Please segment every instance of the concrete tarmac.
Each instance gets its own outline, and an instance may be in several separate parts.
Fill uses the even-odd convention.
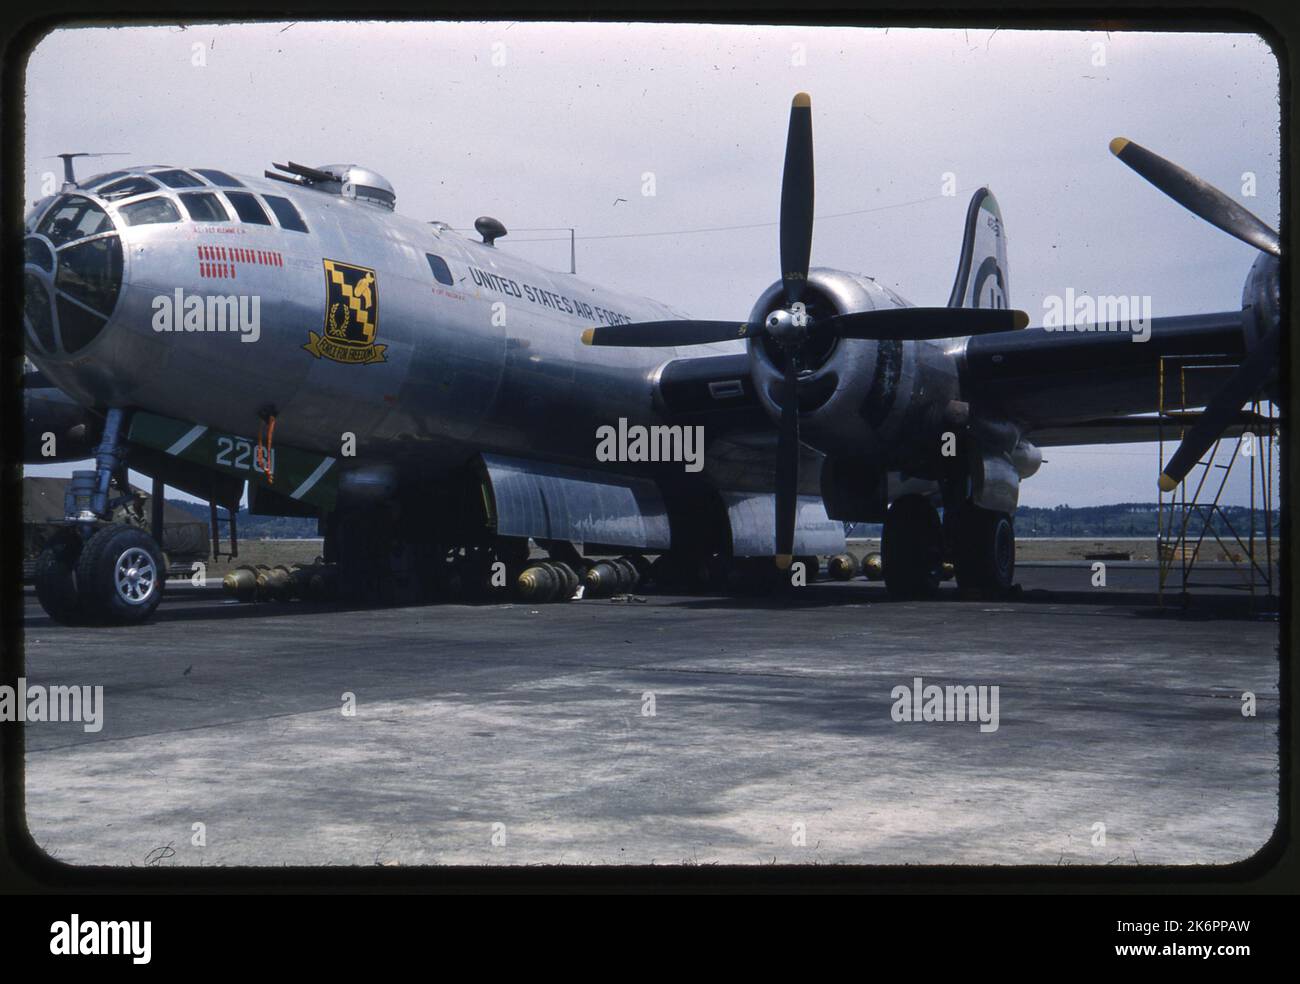
[[[80,865],[807,864],[1224,864],[1248,858],[1270,838],[1278,816],[1278,622],[1224,587],[1203,591],[1189,608],[1155,605],[1155,571],[1136,566],[1111,568],[1105,588],[1093,588],[1089,566],[1021,566],[1022,596],[1007,601],[964,600],[948,586],[934,602],[894,602],[877,583],[817,583],[774,598],[656,596],[540,605],[512,602],[357,611],[303,603],[238,604],[218,591],[172,584],[153,622],[134,628],[66,628],[50,622],[28,590],[25,623],[28,684],[103,685],[104,721],[97,733],[75,722],[26,724],[26,815],[35,842],[56,859]],[[895,721],[917,677],[926,685],[985,688],[985,720]],[[1242,715],[1246,692],[1254,694],[1254,716]],[[1226,587],[1233,574],[1208,575]]]

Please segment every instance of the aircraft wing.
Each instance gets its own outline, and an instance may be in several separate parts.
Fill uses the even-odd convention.
[[[1079,445],[1102,445],[1132,443],[1176,442],[1200,419],[1201,413],[1174,413],[1159,415],[1141,415],[1118,417],[1044,426],[1030,430],[1026,437],[1034,444],[1042,448]],[[1247,431],[1262,435],[1271,433],[1277,422],[1259,414],[1243,411],[1222,433],[1227,437],[1238,437]]]
[[[1037,327],[971,337],[959,362],[963,399],[970,403],[973,414],[1016,421],[1030,432],[1052,434],[1072,427],[1078,440],[1056,440],[1051,443],[1111,443],[1122,434],[1140,435],[1142,424],[1113,422],[1115,418],[1205,406],[1245,356],[1243,312],[1230,312],[1150,319],[1145,326],[1129,323],[1103,327],[1115,330],[1068,330]],[[1127,440],[1155,440],[1146,435],[1123,438]],[[1162,375],[1165,398],[1161,407]]]

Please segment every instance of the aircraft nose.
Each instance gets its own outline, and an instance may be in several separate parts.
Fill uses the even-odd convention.
[[[87,196],[67,193],[54,200],[24,238],[24,324],[29,340],[41,354],[54,359],[79,353],[99,337],[113,315],[121,292],[123,277],[123,250],[117,230],[107,211]]]

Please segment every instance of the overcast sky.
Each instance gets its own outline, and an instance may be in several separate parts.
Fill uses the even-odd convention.
[[[1111,157],[1106,146],[1114,135],[1128,136],[1224,189],[1273,226],[1279,222],[1278,63],[1262,40],[1248,35],[833,29],[647,25],[279,23],[251,25],[59,30],[36,46],[27,69],[26,188],[29,205],[60,166],[48,156],[65,151],[126,151],[131,156],[78,165],[82,176],[129,162],[205,166],[258,175],[273,161],[364,163],[393,182],[403,214],[468,227],[479,214],[497,215],[513,233],[499,245],[557,270],[568,270],[568,244],[527,229],[574,226],[579,273],[602,284],[662,299],[703,318],[742,318],[778,272],[776,222],[789,101],[801,89],[813,96],[817,215],[812,262],[872,274],[918,305],[947,303],[970,193],[987,183],[1000,201],[1008,232],[1011,302],[1041,322],[1044,297],[1067,291],[1151,296],[1155,316],[1235,309],[1255,251],[1187,214]],[[1047,450],[1048,464],[1021,489],[1026,506],[1155,500],[1155,446]],[[1243,196],[1243,173],[1256,175],[1255,197]],[[956,178],[957,195],[941,195],[946,172]],[[1244,471],[1228,498],[1244,502]]]

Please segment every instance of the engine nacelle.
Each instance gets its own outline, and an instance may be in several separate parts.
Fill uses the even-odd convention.
[[[945,428],[944,409],[959,393],[955,361],[941,346],[927,343],[841,339],[817,331],[817,320],[840,314],[907,306],[901,298],[869,277],[826,268],[812,268],[809,273],[804,299],[810,327],[800,354],[800,428],[802,440],[827,454],[866,455],[891,464],[907,464],[895,455],[937,454],[939,437]],[[785,352],[765,334],[749,342],[752,381],[761,404],[774,420],[780,420]],[[762,324],[770,312],[785,308],[782,284],[778,281],[762,293],[749,317],[752,324]]]
[[[1252,265],[1243,286],[1242,307],[1245,314],[1245,340],[1247,349],[1251,350],[1270,328],[1278,323],[1280,318],[1280,265],[1278,259],[1270,254],[1261,252]]]

